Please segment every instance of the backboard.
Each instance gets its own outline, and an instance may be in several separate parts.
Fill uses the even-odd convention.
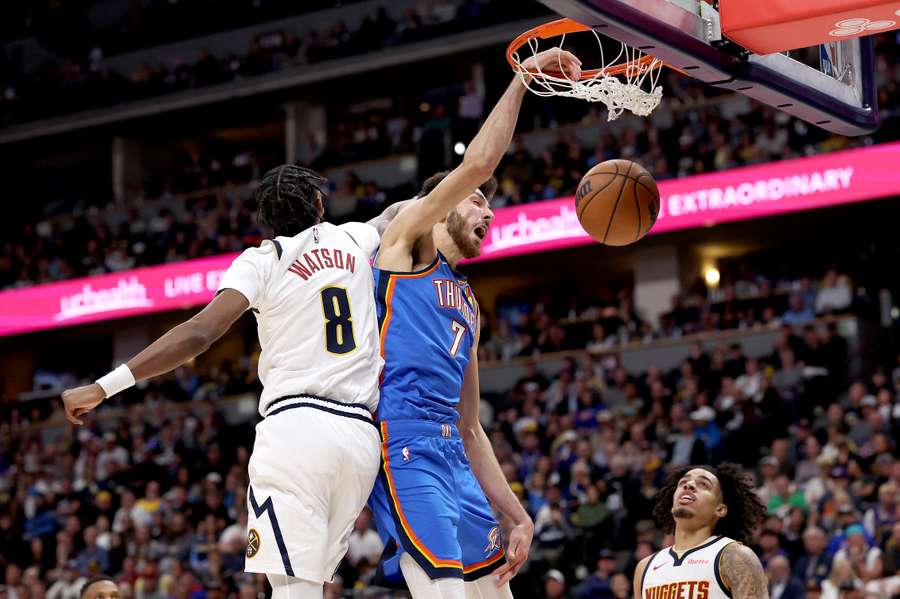
[[[738,92],[832,132],[852,136],[870,133],[879,127],[879,119],[874,72],[874,47],[870,37],[843,40],[820,47],[818,64],[813,66],[791,57],[790,53],[754,54],[723,37],[720,17],[714,5],[701,0],[539,0],[561,15],[592,27],[604,35],[616,39],[651,55],[709,85]]]

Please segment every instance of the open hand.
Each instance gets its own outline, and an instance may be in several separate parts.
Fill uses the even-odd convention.
[[[532,542],[534,527],[532,521],[528,520],[526,522],[516,525],[511,531],[509,535],[509,541],[506,555],[507,563],[496,570],[494,574],[497,578],[497,588],[501,587],[510,581],[516,575],[527,560]]]
[[[88,413],[101,403],[105,398],[105,393],[102,387],[96,383],[83,386],[72,389],[66,390],[62,393],[62,398],[64,405],[66,417],[71,423],[78,425],[83,424],[81,417]]]
[[[553,48],[548,50],[540,52],[535,55],[528,58],[521,63],[527,71],[536,73],[538,70],[556,74],[562,73],[569,79],[573,81],[579,80],[581,75],[581,62],[573,53],[557,48]]]

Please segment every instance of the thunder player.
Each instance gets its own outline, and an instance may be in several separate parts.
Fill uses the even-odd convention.
[[[470,286],[455,268],[461,259],[477,256],[493,215],[489,202],[497,186],[491,174],[508,147],[526,88],[517,78],[507,89],[468,148],[460,167],[428,179],[420,196],[397,215],[384,232],[375,267],[382,354],[385,360],[378,417],[382,436],[382,470],[370,501],[381,535],[387,539],[388,555],[382,567],[390,579],[400,568],[414,599],[511,597],[508,583],[527,558],[534,526],[504,478],[489,441],[478,420],[479,396],[477,353],[480,314]],[[562,68],[577,78],[580,64],[573,54],[556,49],[534,56],[525,67]],[[500,532],[485,494],[512,523],[506,564]]]
[[[634,577],[634,599],[768,599],[767,577],[756,554],[746,545],[765,513],[765,509],[738,465],[724,464],[717,468],[693,467],[675,472],[658,492],[654,515],[667,532],[674,532],[674,545],[643,559],[637,566]]]
[[[261,348],[258,373],[264,386],[259,407],[261,417],[249,466],[249,529],[245,571],[267,574],[273,589],[273,599],[322,599],[324,580],[329,580],[346,550],[353,523],[368,498],[379,467],[379,436],[371,416],[378,401],[378,376],[381,369],[370,257],[379,240],[374,227],[359,223],[336,226],[321,222],[323,210],[322,178],[311,170],[286,164],[266,173],[256,193],[261,221],[273,227],[276,237],[242,253],[224,274],[217,296],[199,314],[171,330],[127,363],[90,385],[63,392],[68,420],[81,425],[81,417],[104,400],[142,380],[171,371],[211,347],[249,307],[256,317]]]

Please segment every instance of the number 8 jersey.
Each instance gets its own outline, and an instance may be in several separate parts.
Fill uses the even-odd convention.
[[[340,402],[362,404],[375,411],[378,401],[378,378],[383,364],[379,349],[376,312],[373,302],[374,289],[370,257],[380,241],[377,231],[369,225],[354,222],[339,226],[323,222],[292,237],[278,237],[241,252],[223,276],[218,290],[234,289],[246,297],[256,318],[261,349],[258,370],[263,387],[259,410],[262,416],[270,402],[280,397],[300,394],[321,397]]]

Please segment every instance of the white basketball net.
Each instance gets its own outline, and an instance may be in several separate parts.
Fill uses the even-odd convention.
[[[597,32],[591,29],[599,45],[602,66],[593,77],[581,80],[571,80],[564,76],[561,64],[558,73],[550,74],[536,67],[536,72],[530,72],[523,66],[518,51],[511,55],[515,63],[514,69],[529,90],[539,96],[557,96],[577,98],[591,102],[601,102],[607,106],[609,122],[616,119],[626,110],[640,117],[648,116],[659,104],[662,98],[662,88],[657,85],[663,62],[655,58],[646,64],[638,63],[645,56],[644,52],[620,42],[621,46],[618,55],[610,62],[606,62],[601,40]],[[623,59],[629,65],[623,73],[617,76],[605,72],[612,66],[618,64]],[[539,52],[537,38],[529,38],[526,43],[533,56]],[[565,34],[561,34],[560,49],[565,44]]]

